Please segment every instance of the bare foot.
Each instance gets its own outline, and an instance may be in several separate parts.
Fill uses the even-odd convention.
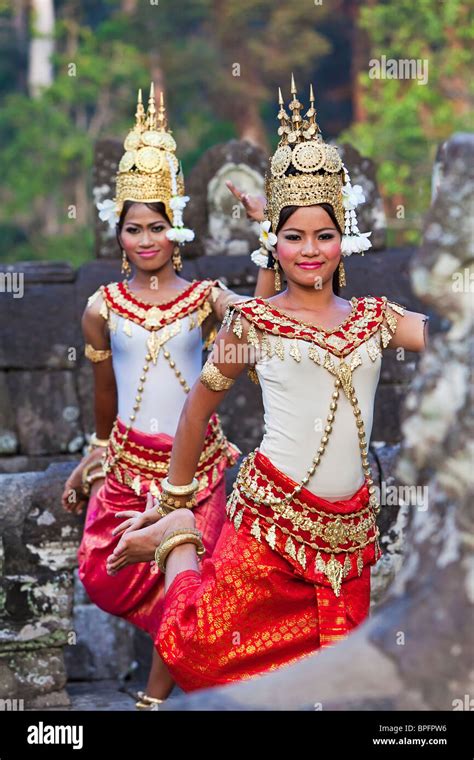
[[[195,528],[195,518],[191,510],[185,508],[175,510],[148,527],[127,533],[122,536],[114,551],[107,559],[107,573],[113,575],[128,565],[141,562],[148,562],[153,560],[155,551],[167,533],[183,528],[184,529]]]

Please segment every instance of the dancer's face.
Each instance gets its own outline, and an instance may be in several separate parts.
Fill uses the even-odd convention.
[[[132,264],[139,269],[145,271],[155,271],[170,263],[175,243],[166,237],[166,231],[172,227],[164,216],[158,212],[141,203],[134,203],[128,210],[123,221],[122,229],[120,235],[122,246]]]
[[[287,220],[279,231],[277,236],[276,255],[287,279],[301,285],[320,289],[328,280],[332,280],[333,274],[339,263],[341,255],[341,236],[327,212],[319,205],[304,207],[299,207]]]

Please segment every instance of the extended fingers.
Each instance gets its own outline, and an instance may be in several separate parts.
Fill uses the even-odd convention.
[[[136,510],[126,510],[119,512],[115,513],[114,517],[117,518],[133,518],[138,516],[142,513]]]
[[[106,565],[107,572],[109,575],[113,575],[120,570],[124,568],[127,564],[127,559],[125,558],[118,559],[111,555],[107,558]]]
[[[122,523],[112,530],[112,535],[117,535],[123,532],[128,528],[133,525],[134,521],[134,518],[129,518],[131,519],[126,520]]]
[[[242,201],[243,194],[239,191],[235,185],[230,180],[226,180],[226,185],[228,188],[234,195],[239,201]]]

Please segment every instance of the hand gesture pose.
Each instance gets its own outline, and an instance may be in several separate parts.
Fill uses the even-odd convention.
[[[242,204],[246,210],[247,218],[259,222],[264,220],[264,211],[266,204],[266,200],[264,196],[255,196],[242,192],[229,180],[227,180],[226,185],[230,191]]]

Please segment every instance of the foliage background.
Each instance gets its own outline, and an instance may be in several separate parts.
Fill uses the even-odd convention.
[[[348,140],[377,163],[379,180],[390,221],[392,242],[417,242],[422,216],[429,204],[432,163],[440,143],[455,131],[472,129],[472,54],[474,31],[471,0],[389,0],[361,3],[356,0],[324,0],[320,3],[262,0],[8,0],[0,0],[0,255],[3,262],[23,260],[66,260],[78,266],[92,256],[94,210],[91,189],[93,147],[97,137],[123,138],[132,121],[137,87],[146,89],[151,78],[165,91],[169,116],[186,173],[208,147],[234,137],[248,139],[270,150],[276,143],[276,89],[279,84],[289,96],[289,75],[294,71],[304,103],[307,84],[314,81],[321,128],[327,139]],[[424,87],[415,80],[369,78],[370,59],[381,58],[414,58],[428,61],[429,81]]]

